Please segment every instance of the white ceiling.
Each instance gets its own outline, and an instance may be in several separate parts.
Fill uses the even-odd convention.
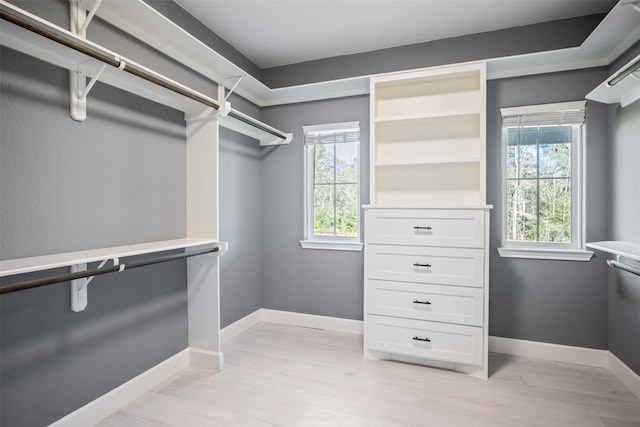
[[[261,68],[265,68],[428,41],[597,13],[607,13],[617,0],[175,0],[184,8]]]

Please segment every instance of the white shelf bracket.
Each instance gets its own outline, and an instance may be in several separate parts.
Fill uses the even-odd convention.
[[[82,8],[82,10],[86,14],[83,22],[79,27],[77,34],[82,34],[83,37],[86,37],[86,30],[88,26],[92,20],[101,4],[103,0],[96,0],[96,1],[91,9],[87,15],[86,13],[86,9]],[[70,0],[77,5],[76,7],[80,8],[79,4],[77,0]]]
[[[86,118],[86,98],[91,89],[105,69],[107,64],[103,64],[97,74],[93,77],[87,86],[86,75],[81,68],[81,64],[78,64],[78,71],[70,71],[70,115],[73,120],[78,121],[84,121]],[[103,0],[97,0],[94,4],[90,11],[80,5],[79,0],[70,0],[70,31],[82,38],[86,38],[86,31],[88,26],[100,5]]]
[[[71,310],[74,312],[80,312],[86,309],[88,302],[88,295],[87,291],[89,283],[93,280],[94,276],[71,280],[70,288],[71,292]],[[73,273],[87,270],[87,266],[86,262],[81,264],[71,265],[69,270]],[[102,261],[97,268],[102,268],[107,263],[109,259],[113,259],[114,265],[119,265],[119,258],[110,258]]]
[[[70,114],[72,118],[77,121],[84,121],[86,117],[87,96],[108,65],[106,63],[101,65],[100,69],[98,71],[92,78],[87,85],[86,80],[87,75],[82,69],[82,64],[78,64],[78,68],[77,71],[70,71]]]
[[[235,76],[226,78],[221,81],[218,86],[218,98],[221,102],[226,101],[233,92],[240,82],[245,76],[241,75],[239,76]],[[229,82],[235,80],[233,84],[229,89],[228,93],[225,96],[225,91],[226,83],[224,82]]]
[[[208,121],[216,119],[220,117],[226,117],[231,109],[231,104],[227,101],[218,101],[220,108],[216,110],[216,109],[209,107],[201,111],[192,113],[185,113],[185,120],[188,122],[199,122]]]

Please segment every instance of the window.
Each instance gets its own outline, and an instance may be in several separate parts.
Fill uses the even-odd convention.
[[[577,260],[589,261],[592,252],[583,250],[582,234],[582,150],[584,135],[585,101],[523,107],[501,109],[503,124],[503,247],[499,249],[500,256],[507,257]]]
[[[359,169],[359,141],[360,135],[359,122],[350,122],[322,125],[304,126],[305,150],[305,172],[306,176],[305,197],[305,240],[300,242],[303,248],[347,250],[361,250],[360,234]]]

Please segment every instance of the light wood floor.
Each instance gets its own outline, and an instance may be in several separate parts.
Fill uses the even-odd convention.
[[[119,426],[299,426],[303,427],[326,426],[374,427],[391,426],[449,427],[468,426],[640,427],[640,400],[635,397],[605,369],[491,354],[491,378],[486,381],[446,371],[393,362],[362,360],[361,336],[267,323],[261,323],[225,345],[225,371],[216,374],[195,370],[188,370],[99,423],[98,427]]]

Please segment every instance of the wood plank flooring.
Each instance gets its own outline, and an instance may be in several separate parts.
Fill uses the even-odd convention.
[[[393,362],[363,360],[361,336],[269,323],[260,323],[224,346],[225,370],[217,374],[189,369],[99,423],[99,427],[157,426],[164,427],[228,426],[232,427],[275,426],[315,427],[319,426],[370,427],[403,426],[428,427],[515,427],[640,427],[640,401],[605,369],[492,354],[490,358],[491,378],[486,381],[447,371]]]

